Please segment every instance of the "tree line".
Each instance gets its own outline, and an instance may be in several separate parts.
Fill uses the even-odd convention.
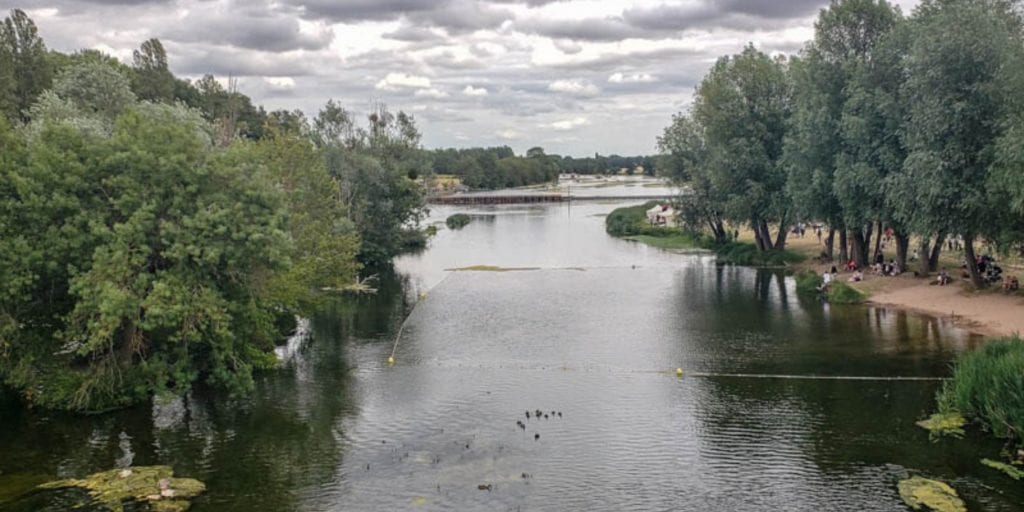
[[[625,157],[617,155],[587,157],[579,158],[554,154],[548,155],[542,147],[532,147],[522,156],[517,156],[509,146],[496,147],[454,148],[436,149],[430,152],[433,173],[440,175],[453,175],[459,177],[463,185],[470,189],[483,189],[490,190],[531,185],[555,181],[560,174],[615,174],[625,169],[632,173],[639,171],[648,176],[655,176],[657,156],[635,156]]]
[[[254,371],[277,365],[272,350],[292,328],[295,314],[310,315],[328,295],[351,287],[363,267],[381,265],[423,236],[417,226],[425,211],[422,189],[414,180],[430,168],[414,118],[379,105],[363,118],[329,101],[311,121],[297,111],[265,112],[242,94],[208,76],[193,83],[173,76],[159,40],[148,40],[134,53],[131,66],[91,49],[70,54],[48,51],[30,18],[17,9],[0,23],[0,286],[0,380],[33,405],[95,412],[140,402],[157,393],[183,393],[198,384],[239,394],[252,388]]]
[[[748,45],[740,54],[720,58],[697,87],[691,108],[676,115],[657,142],[667,156],[661,173],[688,184],[693,194],[684,204],[683,219],[691,229],[703,230],[720,242],[728,238],[728,225],[750,225],[759,251],[784,250],[789,225],[799,221],[819,221],[828,226],[824,257],[868,265],[885,227],[893,230],[899,267],[906,268],[909,251],[916,250],[923,276],[934,270],[946,238],[962,237],[967,268],[976,287],[986,285],[975,263],[975,242],[983,241],[1002,252],[1024,243],[1024,37],[1020,2],[999,0],[925,0],[908,16],[884,0],[833,0],[816,21],[814,38],[796,56],[770,56]]]

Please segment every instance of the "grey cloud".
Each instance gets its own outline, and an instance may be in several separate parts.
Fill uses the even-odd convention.
[[[471,32],[477,30],[495,28],[507,20],[513,19],[514,15],[509,10],[493,7],[476,0],[451,0],[444,2],[439,2],[437,8],[410,13],[408,17],[414,23],[419,23],[444,28],[456,33]]]
[[[191,47],[175,48],[171,65],[175,72],[191,75],[211,74],[221,76],[231,75],[236,76],[304,76],[312,74],[315,68],[315,63],[308,60],[285,54],[233,50],[220,47],[199,48]]]
[[[404,25],[391,32],[383,34],[385,38],[401,41],[410,42],[431,42],[444,40],[445,36],[439,34],[432,30],[423,27],[408,25]]]
[[[327,47],[333,38],[333,33],[328,30],[321,30],[318,34],[301,33],[298,19],[274,14],[267,11],[239,11],[228,8],[215,10],[197,9],[191,10],[184,20],[178,23],[166,34],[167,38],[185,43],[205,42],[215,44],[224,44],[237,47],[265,51],[280,52],[300,49],[317,50]]]
[[[340,1],[332,0],[285,0],[286,4],[299,8],[307,18],[326,18],[337,21],[391,20],[398,19],[401,15],[414,12],[428,11],[437,7],[439,3],[448,3],[444,0],[439,1],[431,0],[344,0]]]

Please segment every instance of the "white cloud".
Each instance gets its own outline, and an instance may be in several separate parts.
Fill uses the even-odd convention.
[[[555,122],[541,126],[558,131],[569,131],[579,127],[584,126],[589,124],[589,120],[583,116]]]
[[[462,91],[464,95],[471,96],[485,96],[488,94],[488,90],[482,86],[478,88],[471,85],[467,85]]]
[[[296,84],[294,80],[290,77],[264,77],[264,81],[270,89],[281,91],[289,91],[294,89]]]
[[[402,89],[428,89],[432,86],[430,79],[426,77],[393,72],[388,74],[375,85],[375,90],[396,91]]]
[[[424,97],[438,99],[447,98],[449,95],[445,92],[432,87],[427,89],[417,89],[414,95],[417,97]]]
[[[599,93],[599,89],[594,84],[587,80],[575,79],[567,80],[561,79],[550,83],[548,86],[549,91],[565,93],[581,96],[593,96]]]
[[[497,136],[502,139],[509,140],[517,140],[521,138],[522,134],[516,130],[507,129],[497,132]]]
[[[608,82],[613,83],[648,83],[656,81],[656,78],[649,74],[645,73],[624,74],[619,72],[609,75]]]

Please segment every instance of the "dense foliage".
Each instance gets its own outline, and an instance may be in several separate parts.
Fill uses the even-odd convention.
[[[99,52],[85,51],[70,55],[47,51],[30,18],[14,10],[0,28],[0,205],[0,379],[33,405],[93,412],[133,404],[160,393],[182,393],[199,383],[238,394],[251,388],[253,371],[277,365],[271,349],[284,337],[296,314],[311,314],[328,294],[353,285],[363,264],[383,264],[404,248],[423,213],[423,195],[415,180],[428,166],[413,118],[377,107],[360,127],[352,115],[330,101],[311,124],[299,112],[264,113],[231,85],[226,89],[210,75],[193,84],[172,76],[159,40],[143,42],[129,66]]]
[[[652,236],[666,236],[676,233],[677,230],[663,226],[651,225],[645,213],[652,208],[660,204],[656,201],[652,201],[641,205],[614,209],[605,219],[606,231],[610,235],[620,237],[643,235]]]
[[[946,382],[939,394],[939,405],[942,413],[958,412],[968,418],[980,422],[996,436],[1024,442],[1024,341],[1019,338],[1008,338],[989,341],[979,349],[962,355],[955,365],[952,379]]]
[[[729,225],[747,224],[753,229],[760,251],[783,250],[788,225],[800,221],[821,221],[827,225],[826,257],[833,258],[834,236],[839,234],[839,260],[854,259],[861,267],[870,263],[872,237],[877,251],[884,227],[893,230],[899,267],[906,268],[911,237],[917,238],[921,275],[935,270],[943,241],[952,235],[963,238],[968,269],[976,286],[985,285],[975,264],[974,243],[980,239],[1003,252],[1024,244],[1024,220],[1021,146],[1024,118],[1024,36],[1020,12],[1011,1],[926,0],[908,17],[884,0],[835,0],[819,14],[814,38],[796,58],[772,58],[748,46],[741,54],[720,59],[698,87],[691,110],[677,114],[658,142],[667,156],[662,173],[689,185],[692,194],[682,207],[682,219],[691,230],[709,232],[716,240],[725,241]],[[774,240],[768,227],[778,226]]]

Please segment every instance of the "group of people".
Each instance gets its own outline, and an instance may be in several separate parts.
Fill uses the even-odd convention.
[[[903,273],[903,270],[897,262],[893,258],[886,262],[883,253],[880,251],[876,251],[873,266],[872,266],[874,273],[884,276],[897,276]]]

